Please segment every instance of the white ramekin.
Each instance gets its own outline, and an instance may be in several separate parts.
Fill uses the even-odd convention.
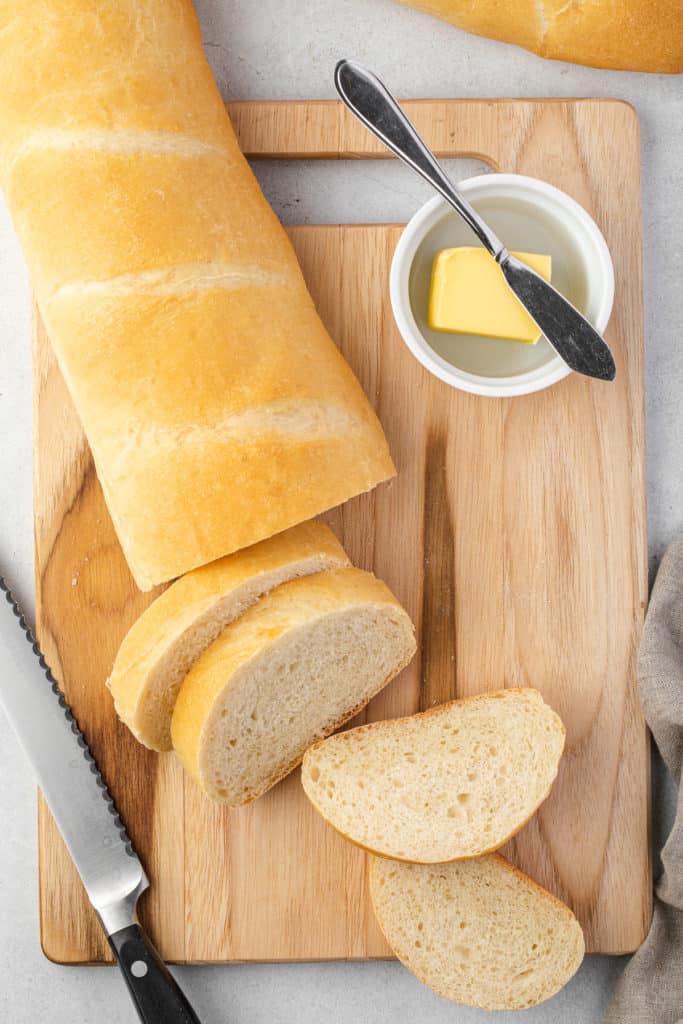
[[[493,397],[512,397],[543,389],[565,378],[571,371],[543,338],[534,346],[431,332],[427,325],[427,287],[434,253],[443,247],[479,244],[451,206],[437,196],[420,208],[407,225],[398,242],[392,262],[390,278],[390,295],[395,320],[406,345],[427,370],[448,384],[471,393]],[[520,175],[489,173],[460,182],[459,189],[486,218],[511,250],[549,252],[553,258],[553,281],[602,334],[611,314],[614,296],[614,271],[606,241],[594,221],[577,202],[560,190],[540,180]],[[434,348],[449,346],[448,359]]]

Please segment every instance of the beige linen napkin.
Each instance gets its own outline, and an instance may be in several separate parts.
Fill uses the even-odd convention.
[[[604,1024],[683,1024],[683,787],[681,778],[683,767],[683,533],[672,543],[661,564],[652,593],[639,659],[639,679],[641,698],[646,718],[661,754],[679,789],[676,820],[661,854],[663,870],[655,889],[654,915],[651,929],[645,941],[628,965],[617,987],[604,1019]]]

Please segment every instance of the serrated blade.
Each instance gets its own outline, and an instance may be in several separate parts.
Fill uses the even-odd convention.
[[[137,898],[149,883],[86,741],[24,617],[4,579],[0,575],[0,701],[35,772],[37,779],[85,887],[90,901],[100,917],[107,933],[111,934],[130,923]]]

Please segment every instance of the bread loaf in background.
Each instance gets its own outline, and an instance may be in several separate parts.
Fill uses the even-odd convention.
[[[200,28],[190,0],[0,0],[0,179],[29,267],[38,303],[61,368],[84,427],[115,528],[136,581],[143,590],[308,519],[393,475],[394,470],[381,427],[359,384],[320,322],[289,242],[242,155],[202,49]]]
[[[193,664],[226,626],[259,600],[264,594],[286,581],[330,569],[350,565],[347,556],[332,532],[324,523],[311,520],[190,572],[178,579],[151,604],[135,622],[123,640],[108,681],[118,715],[140,742],[152,749],[163,751],[171,749],[171,720],[178,692],[183,680]]]
[[[670,73],[683,72],[683,8],[680,0],[549,0],[398,0],[403,3],[443,19],[466,31],[521,46],[543,57],[610,69]]]

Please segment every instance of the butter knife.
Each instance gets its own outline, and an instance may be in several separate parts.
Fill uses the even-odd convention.
[[[150,884],[86,741],[25,620],[4,579],[0,576],[0,631],[0,702],[27,756],[119,964],[139,1016],[145,1024],[200,1024],[196,1015],[135,917],[137,899]]]
[[[529,267],[510,254],[502,242],[476,211],[457,190],[397,102],[377,76],[354,61],[341,60],[335,68],[335,84],[342,101],[361,122],[397,156],[429,182],[460,215],[499,265],[508,285],[552,346],[571,369],[587,376],[608,381],[615,379],[616,369],[612,353],[602,337],[577,309],[548,282]]]

